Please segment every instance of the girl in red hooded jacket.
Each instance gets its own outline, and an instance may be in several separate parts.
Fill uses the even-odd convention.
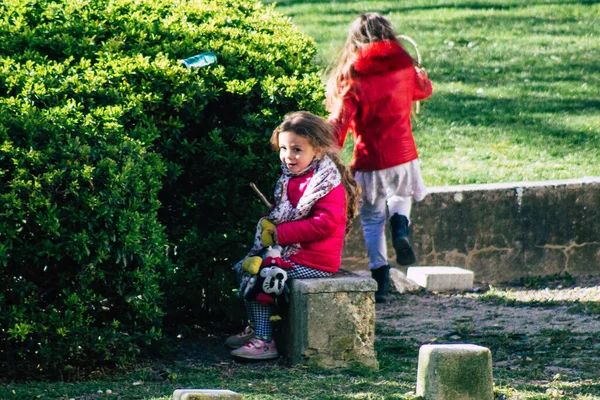
[[[329,119],[337,128],[339,146],[343,146],[348,130],[352,131],[354,142],[353,159],[351,165],[363,193],[360,215],[372,275],[379,285],[375,297],[378,302],[385,301],[389,282],[389,268],[385,236],[386,204],[389,211],[392,239],[398,265],[409,265],[415,263],[416,258],[408,239],[408,231],[412,198],[422,200],[427,191],[422,179],[417,159],[418,155],[412,132],[411,120],[412,102],[430,97],[432,86],[425,72],[403,48],[393,28],[387,19],[375,13],[366,13],[353,22],[345,47],[333,73],[328,82],[327,98],[330,115]]]
[[[360,190],[349,170],[341,163],[332,124],[326,120],[308,112],[296,112],[285,116],[284,120],[274,131],[271,138],[272,147],[279,152],[282,174],[275,187],[275,204],[270,213],[259,221],[254,245],[248,257],[257,257],[265,247],[275,244],[282,246],[282,260],[293,265],[287,272],[287,279],[327,277],[338,271],[341,263],[341,256],[347,223],[353,219],[357,211],[357,202]],[[232,351],[232,356],[250,360],[262,360],[279,357],[272,335],[271,318],[273,305],[245,298],[245,303],[251,326],[241,333],[227,338],[226,345],[237,349]],[[249,277],[243,270],[244,259],[235,266],[242,280],[242,294]]]

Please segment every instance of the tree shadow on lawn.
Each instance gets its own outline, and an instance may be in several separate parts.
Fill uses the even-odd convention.
[[[478,14],[450,16],[441,23],[434,19],[423,21],[419,27],[419,31],[439,31],[442,26],[447,34],[446,38],[452,40],[457,37],[470,36],[475,40],[480,41],[490,40],[487,34],[492,34],[495,40],[509,46],[513,40],[520,44],[524,44],[533,41],[550,44],[555,43],[558,36],[573,37],[573,43],[582,39],[577,39],[588,35],[592,30],[592,19],[583,19],[589,23],[579,23],[583,20],[572,16],[562,15],[557,16],[532,13],[527,15],[497,14]],[[554,44],[561,52],[569,49]],[[532,51],[537,49],[524,47],[523,51]],[[490,32],[481,30],[491,28]],[[394,12],[394,8],[387,11]]]
[[[580,99],[576,101],[572,99],[540,98],[531,97],[494,98],[458,93],[437,95],[426,103],[427,114],[437,120],[446,120],[448,125],[455,123],[462,125],[497,127],[501,128],[508,132],[518,132],[518,137],[514,139],[521,143],[530,140],[537,143],[541,140],[546,148],[553,142],[563,145],[579,146],[583,145],[595,147],[600,146],[600,132],[574,129],[555,125],[547,119],[549,114],[574,116],[578,115],[595,115],[600,107],[600,100],[590,99]],[[530,137],[523,137],[518,130],[526,130]],[[487,110],[484,114],[481,110]]]
[[[539,0],[525,3],[521,2],[517,3],[509,4],[505,1],[488,2],[480,1],[465,2],[457,5],[456,3],[452,2],[445,4],[441,4],[437,3],[429,5],[409,5],[402,7],[398,7],[398,9],[404,11],[427,10],[460,9],[480,9],[484,10],[491,9],[501,9],[505,10],[521,8],[528,8],[538,6],[561,5],[561,6],[570,5],[593,5],[597,4],[597,0],[581,0],[549,1]],[[309,4],[328,4],[332,3],[339,4],[355,4],[356,0],[282,0],[280,1],[266,1],[266,3],[275,3],[288,5]]]
[[[454,3],[410,6],[402,6],[400,2],[391,7],[380,7],[385,4],[373,2],[373,7],[367,11],[372,12],[377,12],[383,15],[394,13],[402,15],[412,12],[443,10],[511,10],[535,8],[537,6],[543,7],[556,5],[565,6],[592,6],[598,3],[596,0],[578,0],[574,1],[541,1],[523,2],[512,4],[506,4],[506,2],[466,2],[459,4]],[[357,16],[364,11],[364,4],[359,2],[359,10],[352,7],[358,4],[355,0],[283,0],[281,1],[267,1],[266,4],[276,3],[280,6],[284,6],[288,7],[306,4],[312,4],[316,5],[321,4],[330,6],[332,10],[326,14],[330,16],[337,15],[348,15]],[[574,19],[553,19],[541,17],[522,17],[528,21],[534,19],[540,22],[549,23],[558,23],[567,21],[578,22]],[[482,19],[488,19],[491,23],[496,24],[501,23],[502,17],[494,16],[481,16]],[[467,17],[472,21],[481,21],[481,18]],[[337,6],[343,6],[347,5],[351,6],[338,9],[333,9]],[[525,25],[524,29],[529,29]],[[459,19],[453,19],[454,22]]]

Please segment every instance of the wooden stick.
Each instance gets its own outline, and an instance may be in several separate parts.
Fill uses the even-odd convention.
[[[267,199],[260,191],[256,186],[255,184],[251,182],[249,185],[258,195],[265,205],[266,205],[270,208],[274,207],[272,205]]]

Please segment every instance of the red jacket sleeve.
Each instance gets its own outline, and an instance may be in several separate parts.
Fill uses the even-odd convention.
[[[339,103],[341,103],[333,113],[329,116],[328,120],[334,126],[337,137],[337,142],[340,148],[343,148],[350,124],[356,115],[358,108],[358,102],[352,91],[348,91]]]
[[[286,222],[277,225],[277,236],[278,244],[283,245],[315,241],[331,235],[336,231],[340,223],[345,223],[346,217],[345,191],[341,183],[325,196],[320,199],[315,203],[309,216],[305,219],[296,221]]]
[[[415,89],[413,95],[413,101],[422,100],[427,98],[431,96],[433,90],[431,82],[428,78],[425,70],[421,69],[418,73],[415,69]]]

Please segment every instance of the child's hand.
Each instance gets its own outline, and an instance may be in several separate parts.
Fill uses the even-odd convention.
[[[261,242],[264,247],[272,246],[276,244],[277,239],[276,234],[276,226],[271,222],[263,218],[261,221],[262,232],[261,237]]]
[[[428,77],[427,71],[424,68],[420,67],[416,67],[417,75],[417,84],[421,87],[427,87]]]

